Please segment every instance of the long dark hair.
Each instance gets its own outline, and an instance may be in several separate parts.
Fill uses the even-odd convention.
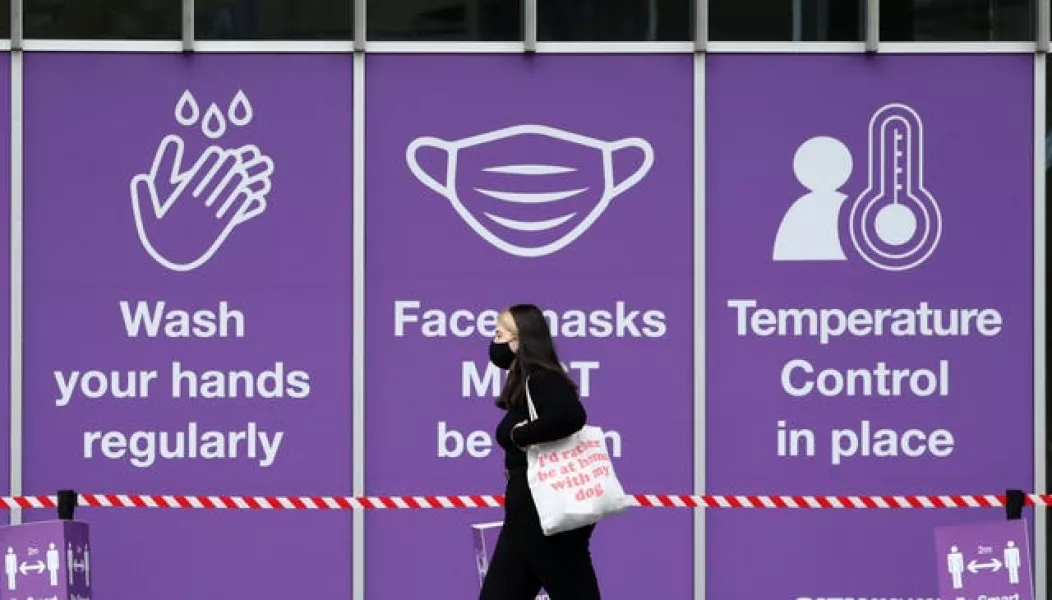
[[[527,376],[540,370],[550,371],[565,379],[576,393],[577,388],[576,384],[563,369],[545,318],[543,312],[534,304],[517,304],[507,309],[517,329],[518,347],[515,359],[510,367],[507,380],[495,404],[502,409],[517,408],[526,405],[524,384]]]

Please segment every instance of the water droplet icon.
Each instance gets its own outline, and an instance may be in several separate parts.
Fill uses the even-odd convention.
[[[244,126],[250,123],[253,117],[253,111],[252,106],[247,97],[242,90],[239,90],[232,100],[228,110],[228,118],[232,124],[239,127]]]
[[[226,128],[226,120],[222,112],[215,103],[212,103],[206,113],[202,123],[202,132],[210,139],[217,139],[225,134]]]
[[[175,108],[175,117],[178,123],[184,126],[192,126],[196,124],[200,114],[200,109],[193,95],[189,90],[185,90]]]

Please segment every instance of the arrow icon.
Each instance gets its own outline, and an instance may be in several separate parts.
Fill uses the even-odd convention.
[[[983,563],[973,560],[968,563],[967,568],[972,574],[976,574],[981,570],[989,570],[993,572],[999,571],[1003,564],[998,559],[991,559],[991,561],[987,563]]]
[[[34,563],[24,562],[21,564],[19,570],[24,577],[29,572],[43,573],[45,569],[45,565],[43,561],[38,560]]]

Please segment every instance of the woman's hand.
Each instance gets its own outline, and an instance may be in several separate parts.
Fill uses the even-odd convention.
[[[522,450],[526,448],[515,441],[515,431],[521,427],[529,422],[528,420],[523,420],[513,426],[509,434],[513,443]]]

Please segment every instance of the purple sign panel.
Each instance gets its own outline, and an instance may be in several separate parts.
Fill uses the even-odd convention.
[[[1029,528],[1024,520],[990,522],[938,527],[935,532],[938,577],[940,597],[955,600],[1033,600],[1033,587],[1029,549]]]
[[[707,447],[706,486],[713,494],[920,494],[997,493],[1009,487],[1029,489],[1033,482],[1032,297],[1033,66],[1030,56],[737,56],[711,56],[707,78]],[[944,511],[733,510],[712,512],[707,519],[707,591],[712,598],[936,597],[930,533],[934,525],[990,517],[989,513]]]
[[[88,524],[83,522],[51,520],[0,528],[0,551],[3,555],[3,570],[2,597],[6,600],[92,600],[93,557]]]
[[[567,369],[579,384],[590,422],[609,430],[609,448],[628,492],[690,490],[692,483],[692,221],[692,68],[690,56],[431,56],[376,56],[368,67],[366,295],[366,486],[368,494],[500,494],[504,492],[503,453],[492,437],[502,412],[493,405],[502,381],[500,371],[488,364],[487,349],[500,308],[530,301],[545,309]],[[500,509],[375,512],[366,515],[368,596],[381,600],[432,596],[441,581],[443,597],[471,597],[478,594],[477,572],[463,553],[470,524],[501,520]],[[594,557],[605,598],[686,597],[692,592],[692,532],[690,511],[630,511],[600,523],[594,538]]]
[[[103,493],[289,495],[335,495],[351,493],[350,299],[351,295],[351,72],[345,56],[39,54],[25,59],[25,473],[25,491],[39,495],[64,488]],[[350,513],[111,510],[80,510],[94,530],[93,559],[108,567],[92,582],[99,597],[202,598],[349,597]]]

